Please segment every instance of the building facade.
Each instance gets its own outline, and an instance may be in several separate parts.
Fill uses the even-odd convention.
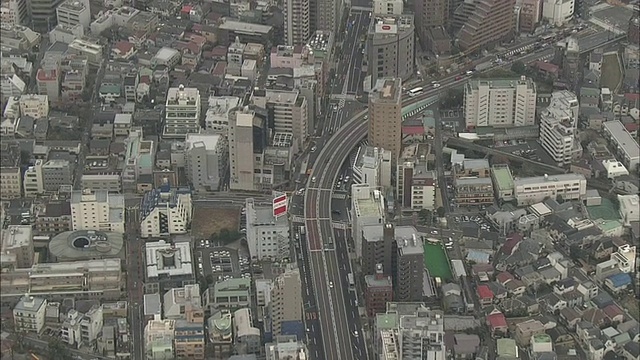
[[[169,188],[163,185],[163,187],[148,191],[143,197],[140,210],[140,236],[143,238],[182,234],[185,234],[189,229],[192,218],[192,202],[190,189],[186,188]]]
[[[403,15],[394,15],[374,16],[371,21],[367,35],[367,43],[366,47],[368,63],[368,71],[371,76],[371,81],[374,86],[378,79],[389,78],[399,78],[405,81],[414,75],[415,43],[415,31],[413,15]]]
[[[292,268],[287,270],[275,278],[271,292],[271,302],[270,304],[271,310],[272,332],[274,336],[283,335],[300,334],[304,334],[303,304],[302,295],[303,292],[299,268]]]
[[[125,215],[124,197],[122,195],[110,194],[106,191],[97,191],[93,192],[89,189],[80,191],[73,191],[71,197],[71,204],[72,226],[72,230],[92,230],[109,232],[124,233]]]
[[[57,24],[70,28],[77,25],[81,25],[87,32],[90,28],[91,20],[90,5],[88,0],[67,0],[63,2],[56,8]]]
[[[304,45],[308,41],[311,34],[310,11],[310,2],[303,0],[285,0],[283,12],[285,22],[284,26],[285,32],[285,43],[291,46]]]
[[[576,95],[568,91],[561,91],[553,93],[548,107],[541,112],[540,117],[540,132],[539,141],[542,147],[551,157],[558,166],[568,165],[582,154],[582,149],[580,143],[576,139],[576,135],[578,120],[579,104]]]
[[[515,197],[518,206],[522,206],[531,205],[542,201],[546,198],[556,199],[559,195],[563,200],[579,200],[586,196],[586,191],[587,181],[583,174],[561,174],[559,175],[547,175],[538,177],[522,178],[513,180]]]
[[[457,36],[459,40],[459,48],[466,53],[472,53],[484,48],[490,47],[498,44],[512,37],[515,31],[515,19],[514,12],[515,0],[474,0],[469,11],[468,16]]]
[[[185,141],[186,145],[185,160],[187,176],[196,191],[214,191],[218,190],[227,168],[228,149],[229,148],[224,136],[218,135],[204,135],[188,134]]]
[[[280,260],[289,256],[290,252],[290,228],[286,216],[274,217],[272,206],[260,206],[255,203],[253,198],[246,200],[245,204],[246,212],[246,229],[247,241],[251,257],[257,259],[273,259]]]
[[[45,325],[45,317],[47,305],[47,298],[36,297],[25,295],[20,300],[17,305],[13,309],[13,315],[15,331],[19,333],[23,332],[27,332],[39,334],[43,329]]]
[[[402,145],[402,135],[401,131],[402,119],[402,80],[399,78],[386,78],[382,79],[378,79],[374,88],[369,95],[368,141],[371,146],[385,149],[391,152],[392,158],[392,163],[395,163],[401,151]]]
[[[165,106],[165,123],[163,132],[163,136],[169,138],[185,138],[187,134],[197,134],[201,132],[200,124],[201,102],[199,90],[195,88],[185,88],[182,84],[177,88],[170,88],[167,94],[167,98]]]

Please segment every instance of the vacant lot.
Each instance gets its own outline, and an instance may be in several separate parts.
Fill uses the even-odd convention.
[[[195,239],[208,239],[212,234],[221,232],[219,230],[226,229],[232,231],[238,231],[240,211],[239,209],[220,208],[200,207],[195,205],[192,224],[192,234]]]
[[[612,53],[604,55],[603,60],[602,68],[601,87],[609,88],[612,92],[616,92],[619,87],[620,87],[623,75],[622,72],[618,54],[616,53]]]

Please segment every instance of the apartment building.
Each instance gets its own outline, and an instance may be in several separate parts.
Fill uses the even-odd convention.
[[[43,206],[37,214],[35,225],[36,232],[40,234],[57,234],[71,230],[72,226],[71,209],[69,201],[49,201]]]
[[[472,53],[487,47],[498,44],[513,37],[516,29],[514,12],[515,0],[473,0],[473,2],[469,2],[467,8],[461,6],[461,10],[468,11],[466,20],[457,35],[460,49],[466,53]]]
[[[23,181],[20,165],[21,167],[21,153],[20,146],[16,143],[8,143],[4,142],[0,144],[0,199],[5,200],[17,198],[21,197],[22,189],[22,179]]]
[[[460,206],[470,206],[489,205],[494,203],[494,197],[493,184],[490,177],[468,177],[466,178],[457,178],[454,183],[455,189],[455,195],[456,203]]]
[[[415,18],[417,33],[423,45],[428,45],[430,41],[428,40],[431,36],[431,30],[435,28],[446,26],[449,15],[449,7],[455,5],[445,0],[418,0],[413,3],[413,9]]]
[[[563,200],[582,200],[586,195],[586,191],[587,181],[583,174],[561,174],[559,175],[549,175],[525,178],[513,179],[515,196],[518,206],[525,206],[534,204],[542,201],[546,198],[550,198],[555,199],[560,196]]]
[[[373,0],[373,13],[379,15],[398,15],[402,14],[404,9],[404,5],[403,1],[399,0]]]
[[[138,183],[141,176],[152,176],[154,169],[153,165],[155,157],[155,142],[151,140],[144,140],[142,130],[133,130],[126,135],[128,135],[124,142],[125,146],[125,153],[124,166],[121,173],[121,184],[124,190],[132,191],[133,192],[138,191]],[[117,126],[116,130],[120,131],[119,124],[131,124],[131,115],[127,114],[116,114],[114,121],[114,127]]]
[[[275,134],[292,134],[293,149],[294,153],[303,148],[309,135],[308,121],[307,102],[298,90],[289,91],[267,90],[255,90],[252,95],[252,103],[257,106],[273,113],[273,130]],[[287,144],[282,144],[283,147],[292,146]]]
[[[464,86],[464,104],[463,104],[466,127],[471,128],[491,126],[496,127],[529,126],[535,125],[536,101],[537,97],[536,84],[529,78],[523,76],[519,79],[477,79],[471,80]]]
[[[29,0],[31,23],[34,30],[35,31],[46,33],[55,27],[57,23],[56,10],[63,0]]]
[[[311,35],[310,10],[310,2],[303,0],[286,0],[284,3],[283,13],[284,17],[284,26],[285,44],[292,46],[304,45]]]
[[[103,49],[102,45],[91,41],[87,39],[76,39],[68,45],[68,53],[70,54],[81,55],[86,57],[89,64],[93,66],[100,66],[104,58]]]
[[[401,131],[402,119],[402,80],[399,78],[384,78],[378,80],[369,95],[369,99],[368,139],[370,145],[390,151],[392,155],[392,164],[396,162],[401,151],[402,147],[402,135]]]
[[[2,24],[6,24],[10,26],[23,25],[27,25],[28,21],[29,9],[29,3],[25,0],[4,0],[0,2],[0,21]]]
[[[366,46],[368,66],[368,71],[371,76],[371,81],[374,86],[379,79],[392,78],[399,78],[405,81],[414,76],[415,42],[415,32],[414,19],[413,15],[404,14],[402,15],[374,15],[369,26],[367,34],[367,42]]]
[[[16,268],[30,268],[34,263],[35,259],[35,255],[33,243],[33,233],[31,225],[10,225],[5,229],[1,229],[1,239],[2,263],[11,264]]]
[[[101,305],[93,305],[86,313],[82,313],[74,309],[70,309],[61,325],[61,337],[62,341],[70,345],[74,345],[79,346],[93,343],[101,334],[104,322],[103,313],[103,309]]]
[[[367,184],[353,184],[351,190],[351,212],[353,237],[355,245],[356,256],[360,259],[363,255],[363,233],[365,226],[370,225],[383,224],[385,217],[385,201],[382,193],[371,186]]]
[[[187,134],[185,142],[186,145],[185,158],[187,177],[195,191],[214,191],[218,190],[222,179],[224,178],[227,167],[228,157],[228,144],[223,136],[215,134],[200,135],[194,134]]]
[[[36,197],[48,192],[57,192],[61,186],[69,185],[73,179],[73,167],[68,160],[54,159],[46,161],[38,159],[34,164],[25,170],[23,182],[24,197]]]
[[[384,312],[386,308],[386,304],[393,300],[393,286],[392,277],[385,274],[382,264],[376,264],[376,273],[372,275],[364,275],[365,290],[364,293],[366,310],[369,317],[374,317],[375,314]]]
[[[542,9],[542,17],[550,24],[558,27],[562,26],[568,22],[572,20],[575,10],[575,0],[543,0]]]
[[[274,336],[296,333],[300,336],[304,336],[304,316],[302,294],[302,284],[299,269],[291,267],[281,274],[277,276],[273,283],[273,287],[271,291],[271,303],[270,303],[272,327],[272,332]]]
[[[254,323],[253,314],[250,308],[243,308],[235,311],[234,314],[234,341],[236,345],[236,349],[241,349],[238,351],[247,354],[256,354],[260,351],[262,346],[261,335],[261,331],[253,325]]]
[[[164,186],[146,192],[143,197],[140,210],[140,236],[144,238],[183,234],[187,233],[192,219],[192,207],[191,190],[187,188],[170,188],[166,183]]]
[[[90,230],[121,233],[125,231],[125,215],[124,196],[116,194],[110,194],[106,191],[102,190],[98,191],[87,190],[74,190],[71,195],[72,230]]]
[[[145,243],[145,259],[146,273],[145,290],[149,293],[157,292],[163,293],[172,288],[180,288],[194,283],[194,272],[192,254],[191,248],[189,242],[181,242],[169,243],[163,240]]]
[[[394,270],[393,265],[394,254],[396,251],[396,247],[394,243],[396,235],[396,230],[393,224],[387,223],[373,223],[362,226],[361,239],[362,244],[360,252],[363,254],[360,259],[361,265],[361,272],[364,276],[376,274],[380,265],[384,269],[388,269],[389,274],[392,274]]]
[[[187,134],[199,134],[201,129],[199,125],[201,109],[201,100],[198,88],[185,88],[183,84],[177,88],[170,88],[167,94],[167,98],[165,106],[165,123],[163,133],[163,137],[170,138],[185,138]]]
[[[148,321],[144,329],[144,347],[145,355],[147,360],[167,360],[175,358],[174,340],[175,338],[175,320],[166,319],[162,320],[159,314],[153,319]]]
[[[385,359],[442,359],[446,357],[447,351],[444,340],[444,312],[439,310],[431,310],[422,303],[391,302],[387,304],[386,313],[377,314],[375,321],[374,344],[375,351]]]
[[[417,144],[406,146],[403,150],[396,168],[396,196],[400,205],[404,209],[413,209],[417,211],[422,209],[433,210],[435,207],[435,202],[437,183],[437,175],[433,170],[428,170],[427,163],[427,158],[429,155],[429,147],[424,144]]]
[[[616,152],[616,156],[624,165],[629,171],[637,172],[640,161],[640,147],[636,139],[630,134],[622,123],[618,120],[608,121],[603,123],[603,130],[604,136],[614,148]]]
[[[352,167],[352,175],[353,183],[368,184],[374,187],[382,189],[388,189],[391,185],[391,152],[384,149],[368,146],[362,146],[359,149]]]
[[[25,94],[20,97],[20,112],[22,116],[29,116],[35,119],[39,119],[48,117],[49,111],[49,100],[47,95]]]
[[[44,193],[44,181],[42,171],[43,160],[36,160],[35,164],[28,167],[25,171],[24,175],[23,184],[24,196],[28,198],[33,198]]]
[[[216,96],[210,96],[208,102],[208,106],[205,118],[205,127],[208,131],[212,131],[218,134],[227,135],[228,131],[230,111],[239,105],[240,100],[238,97],[230,96],[224,96],[220,97]]]
[[[395,242],[396,248],[395,259],[391,261],[395,266],[392,273],[394,286],[394,300],[401,302],[416,302],[422,300],[423,292],[424,262],[424,248],[422,239],[415,228],[410,226],[400,226],[395,228]]]
[[[90,4],[88,0],[66,0],[59,5],[56,9],[57,25],[61,25],[66,27],[71,28],[77,25],[81,25],[83,29],[89,31],[91,22]]]
[[[490,176],[490,166],[488,160],[484,159],[464,159],[461,163],[453,165],[453,169],[454,175],[456,179],[469,178],[486,178]]]
[[[568,91],[561,91],[552,93],[549,106],[540,113],[540,130],[539,141],[542,147],[551,157],[558,166],[563,166],[568,165],[582,154],[582,149],[580,143],[576,140],[576,136],[579,108],[579,104],[576,95]]]
[[[520,14],[518,23],[519,25],[519,31],[522,33],[533,33],[540,21],[542,16],[542,7],[541,0],[522,0]]]
[[[45,317],[47,305],[47,298],[36,297],[28,295],[24,295],[19,301],[13,309],[14,330],[19,333],[26,332],[39,334],[43,329],[45,325]]]
[[[174,341],[175,353],[177,358],[185,358],[197,360],[205,360],[205,342],[204,319],[204,312],[200,309],[187,308],[185,311],[185,319],[176,320],[175,324]]]
[[[342,21],[346,2],[343,0],[329,1],[331,0],[314,0],[311,2],[310,17],[310,23],[315,26],[311,27],[317,30],[330,31],[335,34],[342,30],[341,27],[343,23]]]
[[[122,296],[121,287],[124,280],[122,272],[120,259],[100,259],[79,261],[35,264],[31,267],[4,272],[0,278],[3,291],[2,302],[9,302],[27,293],[37,296],[42,296],[52,301],[60,300],[71,297],[80,300],[90,299],[95,300],[118,300]]]
[[[290,227],[286,216],[275,217],[273,213],[273,209],[271,205],[267,206],[261,206],[255,203],[254,199],[250,198],[245,201],[246,215],[246,233],[249,252],[252,258],[259,259],[271,259],[280,260],[290,255]]]
[[[6,101],[12,97],[19,97],[25,92],[26,88],[26,84],[21,77],[16,74],[2,74],[0,80],[1,101]]]

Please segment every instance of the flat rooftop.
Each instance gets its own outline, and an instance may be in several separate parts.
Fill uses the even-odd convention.
[[[513,177],[508,167],[493,167],[492,169],[493,173],[496,183],[498,190],[506,190],[514,188],[514,182]]]
[[[625,156],[630,159],[639,158],[640,156],[640,147],[638,143],[629,133],[624,126],[618,119],[614,121],[608,121],[603,124],[604,128],[611,136],[617,144],[620,149],[624,152]]]
[[[382,79],[378,79],[375,85],[369,96],[377,100],[381,100],[395,102],[399,102],[401,96],[402,82],[400,78],[384,78]]]
[[[561,174],[549,176],[541,176],[521,178],[514,180],[514,185],[517,186],[531,185],[535,185],[547,182],[551,183],[561,181],[565,182],[574,181],[587,181],[583,174],[568,173],[570,174]]]

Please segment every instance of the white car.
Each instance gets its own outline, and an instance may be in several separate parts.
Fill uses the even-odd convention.
[[[359,336],[359,332],[356,330],[354,330],[353,333],[354,337],[358,337]]]
[[[315,183],[317,179],[314,175],[314,177],[312,177],[311,182],[314,183]]]
[[[331,280],[329,283],[329,287],[332,288],[333,288],[333,283]]]
[[[434,83],[433,86],[435,88],[439,88],[441,85],[438,83]]]

